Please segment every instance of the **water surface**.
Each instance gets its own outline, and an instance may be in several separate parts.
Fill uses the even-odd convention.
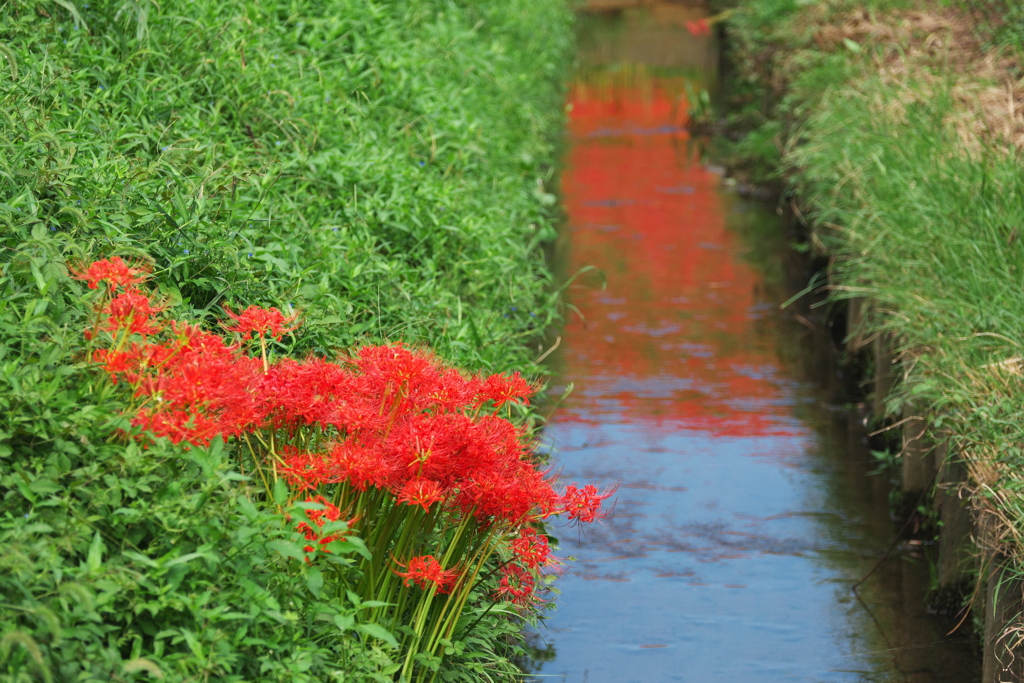
[[[538,671],[557,680],[620,683],[662,681],[898,681],[967,683],[978,678],[966,638],[947,638],[925,609],[926,559],[901,551],[887,559],[856,596],[850,587],[881,559],[896,530],[886,514],[886,481],[865,477],[871,463],[855,407],[846,406],[807,315],[778,308],[788,295],[785,236],[773,207],[750,203],[729,192],[721,177],[701,164],[687,132],[686,90],[712,85],[715,60],[711,41],[691,37],[682,27],[696,10],[670,5],[582,18],[580,75],[570,91],[571,119],[562,185],[567,221],[560,257],[567,276],[591,265],[567,290],[573,312],[553,361],[558,394],[572,384],[573,390],[555,412],[546,434],[564,481],[620,483],[613,518],[584,530],[560,529],[561,555],[577,558],[561,581],[558,608],[539,635],[554,654]]]

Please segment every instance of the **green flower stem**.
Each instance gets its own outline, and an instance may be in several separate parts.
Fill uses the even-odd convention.
[[[432,630],[425,650],[432,654],[437,650],[438,641],[442,638],[450,639],[452,635],[470,594],[483,567],[496,549],[503,534],[497,532],[492,528],[485,537],[483,542],[467,565],[472,568],[472,574],[459,583],[458,590],[453,590],[445,604]]]

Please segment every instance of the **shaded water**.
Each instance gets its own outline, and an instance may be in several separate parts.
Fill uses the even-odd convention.
[[[848,407],[829,366],[828,341],[815,337],[806,312],[782,312],[778,304],[788,296],[785,237],[774,211],[728,193],[721,178],[698,163],[686,129],[685,85],[705,86],[713,76],[713,44],[691,37],[681,26],[695,11],[675,4],[582,19],[580,75],[571,89],[570,139],[562,179],[567,224],[560,255],[568,275],[592,264],[601,270],[581,273],[567,292],[578,312],[566,326],[553,365],[559,386],[574,388],[555,412],[546,434],[564,481],[619,483],[617,508],[604,526],[559,530],[561,555],[577,557],[561,581],[557,610],[540,634],[554,658],[540,664],[539,674],[556,680],[625,683],[631,681],[896,681],[968,683],[979,678],[968,638],[943,636],[944,628],[925,612],[928,560],[904,547],[884,561],[856,596],[850,587],[882,558],[896,531],[886,512],[887,482],[865,476],[873,466],[855,408]]]

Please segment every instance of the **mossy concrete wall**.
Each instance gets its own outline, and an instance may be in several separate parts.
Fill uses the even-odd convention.
[[[1012,568],[1010,557],[983,551],[998,546],[997,531],[1000,527],[992,511],[973,498],[967,487],[969,473],[965,459],[947,433],[934,427],[934,417],[928,406],[906,405],[898,416],[887,411],[886,401],[902,376],[902,363],[896,351],[897,344],[891,336],[881,333],[866,341],[857,331],[863,328],[864,301],[858,298],[850,301],[847,310],[847,329],[854,331],[846,340],[846,351],[858,354],[869,349],[874,362],[870,387],[873,418],[879,432],[898,431],[901,448],[898,455],[901,492],[905,501],[918,501],[919,505],[929,506],[938,522],[937,550],[934,557],[937,591],[949,599],[972,598],[968,607],[980,629],[983,663],[982,683],[1018,683],[1024,681],[1024,642],[1011,626],[1024,610],[1024,584]],[[962,613],[959,627],[964,628],[970,617]]]

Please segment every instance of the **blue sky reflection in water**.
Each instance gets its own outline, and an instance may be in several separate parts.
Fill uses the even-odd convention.
[[[560,529],[561,555],[577,557],[560,583],[558,609],[541,633],[556,653],[535,679],[620,683],[662,681],[954,681],[965,683],[975,678],[967,650],[942,646],[941,628],[927,616],[920,585],[927,572],[920,557],[894,557],[864,591],[872,613],[857,601],[848,588],[879,559],[894,532],[886,516],[884,482],[862,482],[866,456],[859,433],[847,432],[846,415],[821,407],[821,392],[802,380],[799,330],[779,311],[781,267],[736,226],[775,220],[774,214],[723,191],[721,179],[695,161],[686,130],[685,83],[695,72],[621,62],[630,45],[682,44],[679,67],[700,65],[710,46],[689,37],[680,27],[693,11],[680,7],[652,13],[626,12],[582,40],[584,68],[571,90],[570,142],[561,179],[567,219],[562,255],[566,274],[594,264],[603,274],[586,273],[569,289],[569,301],[582,312],[568,323],[554,364],[557,385],[574,384],[575,390],[556,412],[547,431],[563,481],[620,483],[614,519],[586,530]],[[644,42],[633,33],[656,30],[656,37]]]

